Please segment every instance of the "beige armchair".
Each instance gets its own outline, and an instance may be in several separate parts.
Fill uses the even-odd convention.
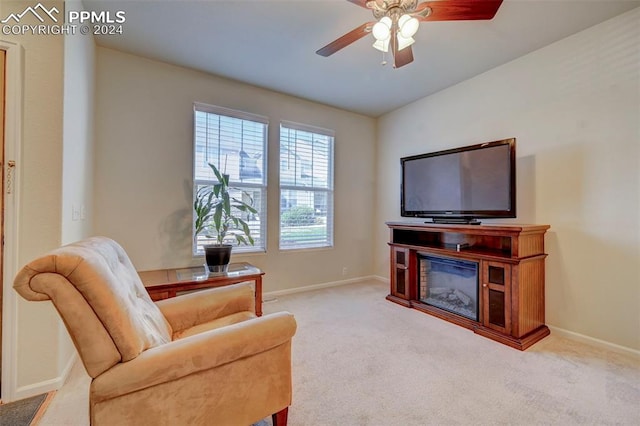
[[[240,284],[193,293],[153,303],[125,251],[114,241],[104,237],[94,237],[58,249],[26,265],[16,276],[13,287],[25,299],[33,301],[51,300],[62,318],[88,373],[92,378],[89,399],[90,424],[95,425],[220,425],[247,426],[271,415],[275,425],[286,424],[288,408],[292,399],[291,370],[291,340],[296,330],[296,322],[291,314],[285,312],[255,317],[253,287],[249,284]]]

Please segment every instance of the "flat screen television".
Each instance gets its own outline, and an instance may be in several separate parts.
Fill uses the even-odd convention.
[[[402,173],[401,194],[401,216],[406,217],[430,218],[434,223],[481,223],[476,219],[505,218],[516,218],[516,173],[515,138],[503,140],[401,158]]]

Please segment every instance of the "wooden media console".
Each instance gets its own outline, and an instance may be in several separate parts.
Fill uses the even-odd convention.
[[[479,334],[523,351],[551,333],[545,323],[545,267],[544,236],[550,225],[460,225],[387,222],[390,232],[390,293],[386,299],[401,305],[419,310],[467,328]],[[436,306],[425,299],[431,285],[422,265],[442,258],[442,264],[458,260],[461,265],[473,265],[476,277],[464,279],[473,283],[472,297],[453,289],[474,310],[475,316],[462,315],[441,305]]]

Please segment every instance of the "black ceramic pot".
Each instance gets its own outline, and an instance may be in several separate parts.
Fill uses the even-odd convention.
[[[230,259],[232,246],[227,244],[213,244],[204,246],[206,263],[209,271],[213,273],[226,272]]]

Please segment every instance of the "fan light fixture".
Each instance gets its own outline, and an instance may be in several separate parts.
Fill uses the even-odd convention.
[[[398,51],[412,45],[415,41],[413,38],[417,31],[419,26],[419,20],[407,14],[403,14],[398,20],[396,26],[397,28],[395,36],[397,37],[398,45]],[[391,30],[393,26],[393,20],[388,16],[383,16],[372,28],[372,34],[376,40],[373,45],[374,48],[383,52],[388,52],[390,39],[391,39]]]
[[[421,22],[428,21],[490,20],[494,17],[504,0],[440,0],[436,1],[428,0],[346,0],[351,3],[371,11],[374,19],[359,26],[316,51],[319,56],[327,57],[333,54],[370,34],[374,35],[375,41],[372,47],[383,52],[390,52],[394,68],[400,68],[414,61],[411,44],[415,43],[414,37]],[[382,54],[382,65],[386,64],[386,55]]]

